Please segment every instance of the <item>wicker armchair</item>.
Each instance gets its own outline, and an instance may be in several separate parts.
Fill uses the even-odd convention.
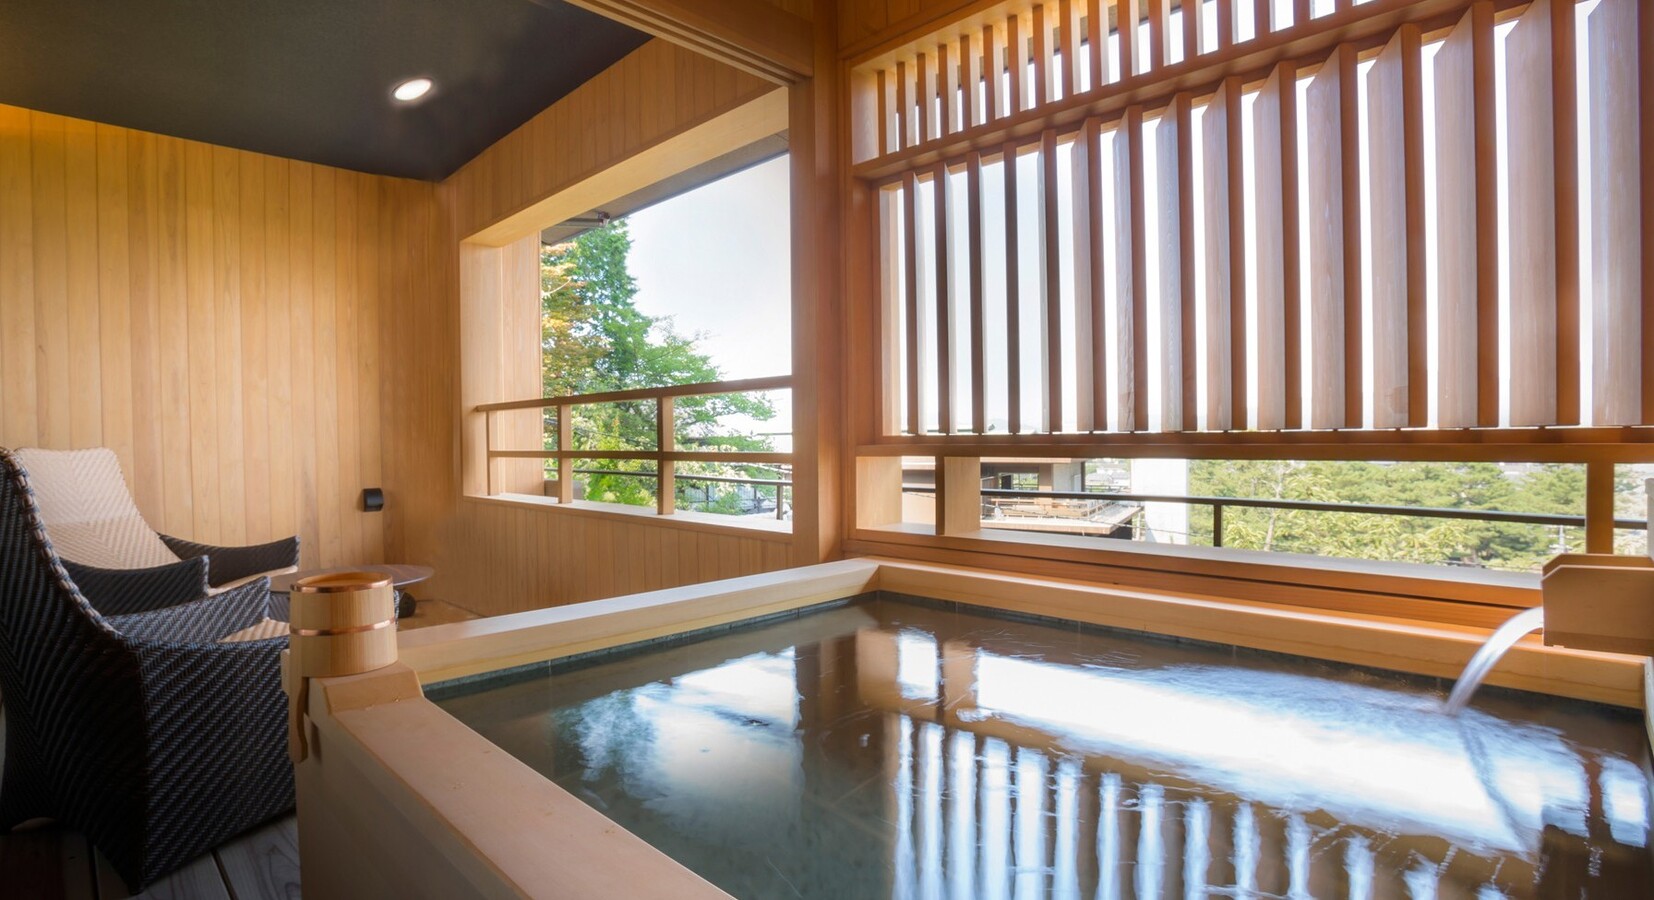
[[[179,604],[155,601],[151,610],[107,616],[92,608],[47,537],[26,471],[12,452],[0,448],[0,692],[6,707],[4,772],[0,777],[0,831],[35,817],[51,817],[85,833],[135,892],[236,834],[282,813],[294,805],[293,771],[286,753],[286,701],[279,680],[280,655],[287,639],[244,640],[233,633],[256,629],[265,619],[269,596],[266,579],[212,597]]]
[[[15,451],[18,461],[30,471],[43,524],[72,578],[95,607],[107,615],[149,610],[163,597],[175,603],[198,596],[179,592],[179,582],[198,583],[211,595],[245,584],[261,576],[295,572],[300,557],[297,536],[249,547],[218,547],[160,534],[147,525],[128,490],[116,455],[106,448],[65,451],[28,448]]]

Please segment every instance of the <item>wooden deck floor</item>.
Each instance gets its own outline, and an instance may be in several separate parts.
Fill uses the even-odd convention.
[[[137,895],[155,900],[297,900],[301,897],[296,819],[290,815],[242,834]],[[0,836],[0,900],[109,900],[131,896],[102,855],[91,848],[83,835],[40,821]],[[421,600],[415,615],[399,624],[401,630],[476,618],[467,610],[441,600]],[[5,721],[0,714],[0,736]]]

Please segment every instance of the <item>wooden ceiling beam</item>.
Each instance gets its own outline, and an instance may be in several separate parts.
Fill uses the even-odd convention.
[[[570,0],[573,4],[700,53],[777,84],[790,84],[810,78],[813,73],[813,28],[810,21],[762,0]]]

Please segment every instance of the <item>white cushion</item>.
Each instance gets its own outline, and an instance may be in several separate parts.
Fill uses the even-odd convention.
[[[78,564],[109,569],[141,569],[177,563],[179,559],[145,522],[125,484],[117,456],[107,448],[65,451],[28,448],[15,451],[29,475],[29,482],[37,497],[46,531],[59,555]]]

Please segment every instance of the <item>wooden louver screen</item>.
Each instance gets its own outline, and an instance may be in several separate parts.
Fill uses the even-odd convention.
[[[856,71],[867,133],[857,135],[857,173],[878,187],[885,435],[1654,425],[1651,318],[1642,312],[1649,279],[1641,261],[1651,236],[1640,176],[1650,126],[1651,18],[1636,0],[1405,3],[1397,2],[1058,2],[1001,4],[906,50],[864,62]]]

